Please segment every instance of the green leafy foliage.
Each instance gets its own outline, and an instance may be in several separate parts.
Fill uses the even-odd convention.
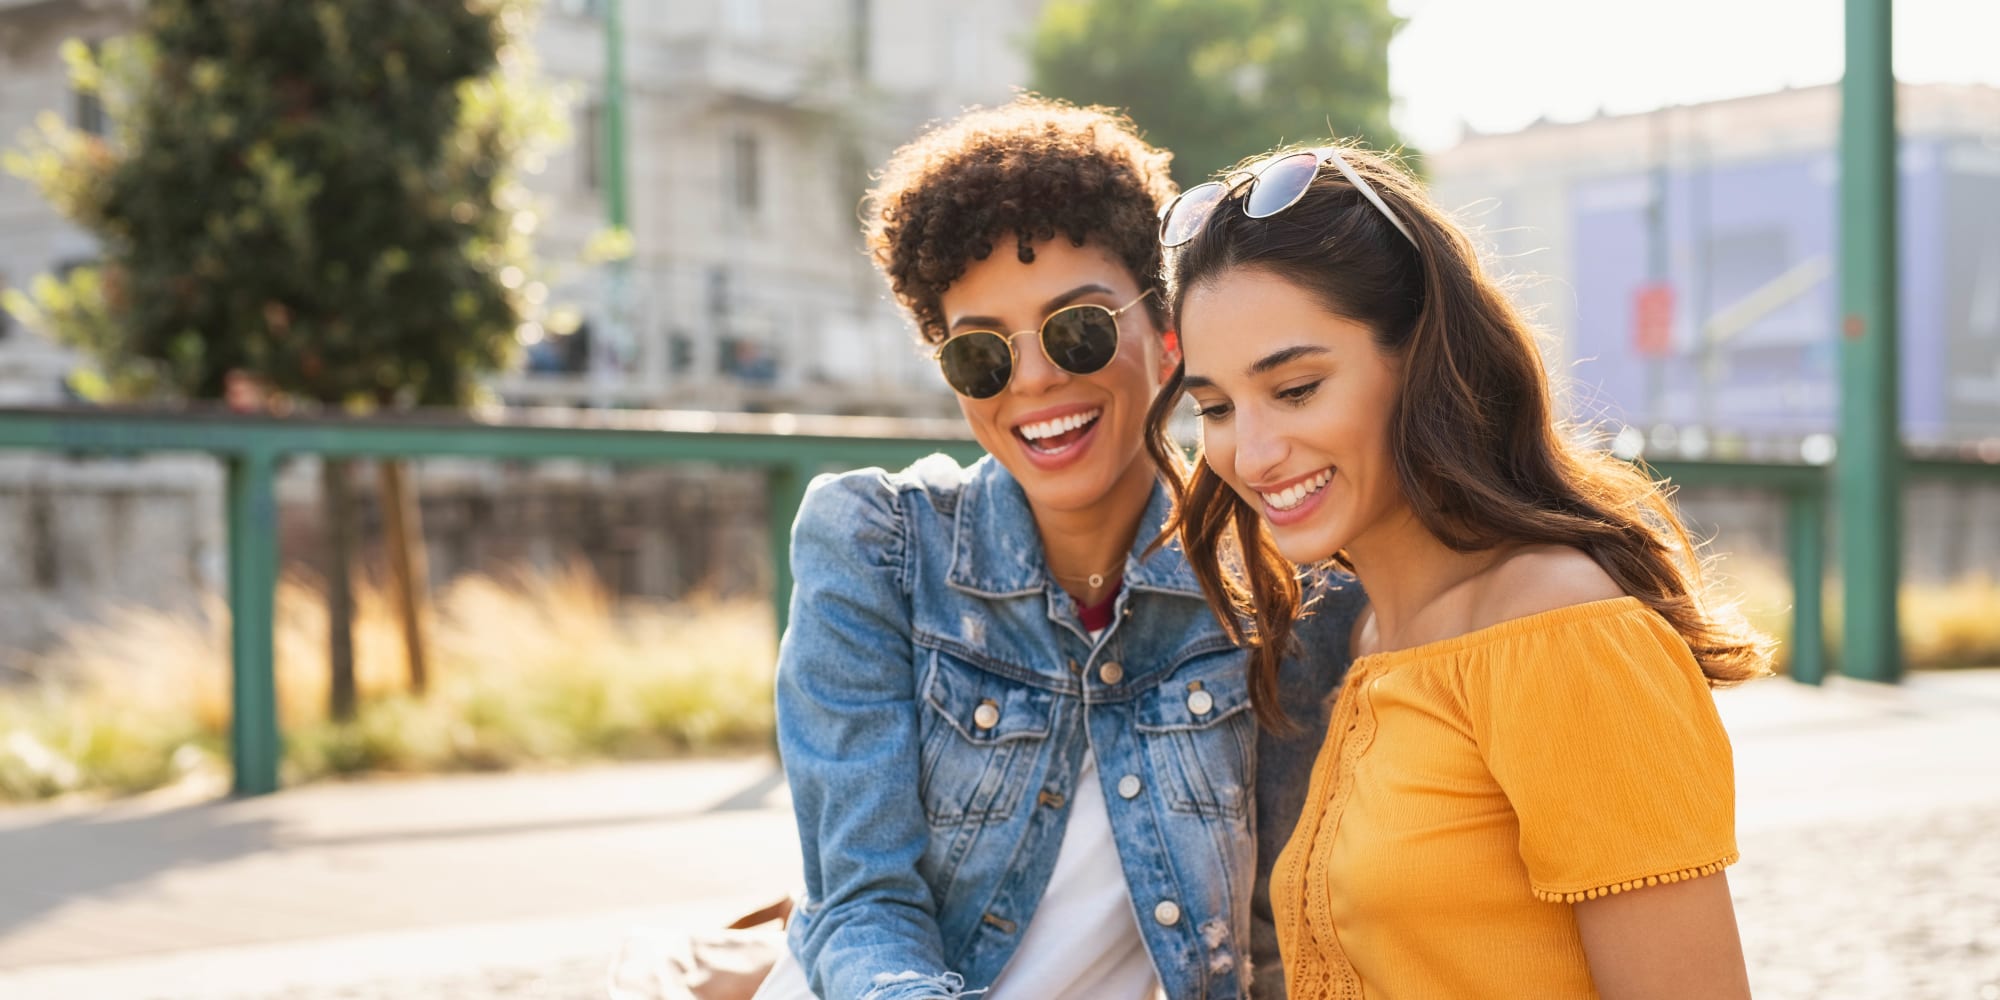
[[[1394,149],[1399,142],[1390,124],[1386,45],[1402,22],[1388,11],[1386,0],[1050,0],[1037,24],[1030,51],[1034,89],[1049,96],[1128,109],[1148,140],[1175,152],[1174,176],[1184,187],[1278,144],[1333,137],[1357,137],[1375,149]]]
[[[77,86],[100,92],[113,130],[105,139],[80,133],[45,115],[25,152],[9,155],[5,166],[36,184],[60,212],[101,237],[102,266],[10,295],[4,306],[30,324],[85,350],[101,367],[85,389],[123,398],[171,393],[219,398],[232,371],[253,375],[277,394],[355,407],[470,403],[478,375],[507,363],[523,313],[534,214],[516,179],[517,166],[560,135],[558,102],[536,84],[522,34],[534,9],[529,0],[412,3],[405,0],[150,0],[137,35],[105,45],[97,57],[75,43],[65,50]]]

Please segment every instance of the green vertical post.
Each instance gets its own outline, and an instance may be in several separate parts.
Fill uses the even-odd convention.
[[[265,795],[278,790],[281,753],[274,674],[274,621],[278,563],[274,455],[254,451],[228,458],[227,535],[228,590],[231,613],[232,699],[230,737],[235,795]]]
[[[1846,0],[1846,63],[1842,86],[1840,201],[1841,305],[1839,444],[1835,471],[1843,584],[1842,673],[1852,677],[1887,682],[1899,680],[1902,664],[1898,627],[1901,465],[1899,428],[1897,150],[1891,34],[1893,0]]]
[[[603,16],[606,51],[603,108],[603,147],[600,151],[605,175],[602,179],[606,199],[607,221],[614,228],[623,229],[628,227],[627,184],[625,154],[625,82],[621,0],[603,0]]]
[[[605,70],[600,155],[607,224],[611,230],[626,233],[630,232],[626,135],[626,93],[624,63],[624,44],[621,0],[602,0],[605,44]],[[603,331],[591,341],[590,380],[597,389],[594,401],[601,409],[610,407],[608,391],[618,353],[631,357],[628,307],[631,260],[628,254],[608,262]]]
[[[769,535],[771,547],[773,574],[772,598],[774,605],[777,636],[781,638],[788,624],[790,603],[793,587],[790,553],[791,530],[811,478],[811,470],[801,463],[788,463],[771,467],[766,474]]]
[[[1793,624],[1790,675],[1793,681],[1813,685],[1822,685],[1825,675],[1823,592],[1825,529],[1825,494],[1823,486],[1792,492],[1788,499],[1787,527],[1789,558],[1794,593]]]

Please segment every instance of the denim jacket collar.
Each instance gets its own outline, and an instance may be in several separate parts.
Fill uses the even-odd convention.
[[[1031,508],[1017,480],[999,462],[987,457],[974,466],[956,505],[954,550],[948,581],[956,589],[991,598],[1027,596],[1043,590],[1049,577],[1042,546],[1036,536]],[[1148,549],[1165,523],[1171,506],[1164,483],[1155,482],[1123,572],[1129,588],[1201,599],[1201,588],[1186,560],[1178,555],[1179,541],[1147,554]]]

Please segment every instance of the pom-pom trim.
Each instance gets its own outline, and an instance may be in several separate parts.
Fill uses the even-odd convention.
[[[1739,854],[1732,853],[1722,859],[1710,864],[1593,888],[1578,892],[1554,892],[1535,887],[1532,891],[1540,901],[1555,903],[1573,903],[1600,898],[1662,884],[1666,884],[1713,875],[1739,860]]]

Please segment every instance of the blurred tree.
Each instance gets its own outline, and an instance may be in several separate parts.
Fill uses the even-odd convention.
[[[95,366],[75,378],[77,390],[96,399],[241,398],[246,377],[263,399],[314,403],[351,411],[472,403],[480,375],[504,365],[514,352],[536,219],[515,174],[561,131],[558,101],[537,83],[524,41],[535,0],[232,0],[149,0],[135,35],[106,44],[98,57],[77,41],[64,48],[79,90],[99,94],[111,127],[104,139],[77,131],[46,113],[27,150],[7,156],[6,167],[34,182],[62,213],[100,237],[101,266],[41,279],[3,304],[27,323],[83,350]],[[350,717],[355,698],[349,638],[346,462],[325,463],[336,665],[330,693],[334,717]]]
[[[1390,123],[1386,46],[1403,21],[1389,12],[1386,0],[1049,0],[1036,27],[1029,50],[1034,89],[1048,96],[1127,109],[1148,140],[1174,152],[1173,173],[1185,188],[1242,159],[1280,144],[1334,136],[1359,138],[1378,150],[1394,150],[1400,142]]]

